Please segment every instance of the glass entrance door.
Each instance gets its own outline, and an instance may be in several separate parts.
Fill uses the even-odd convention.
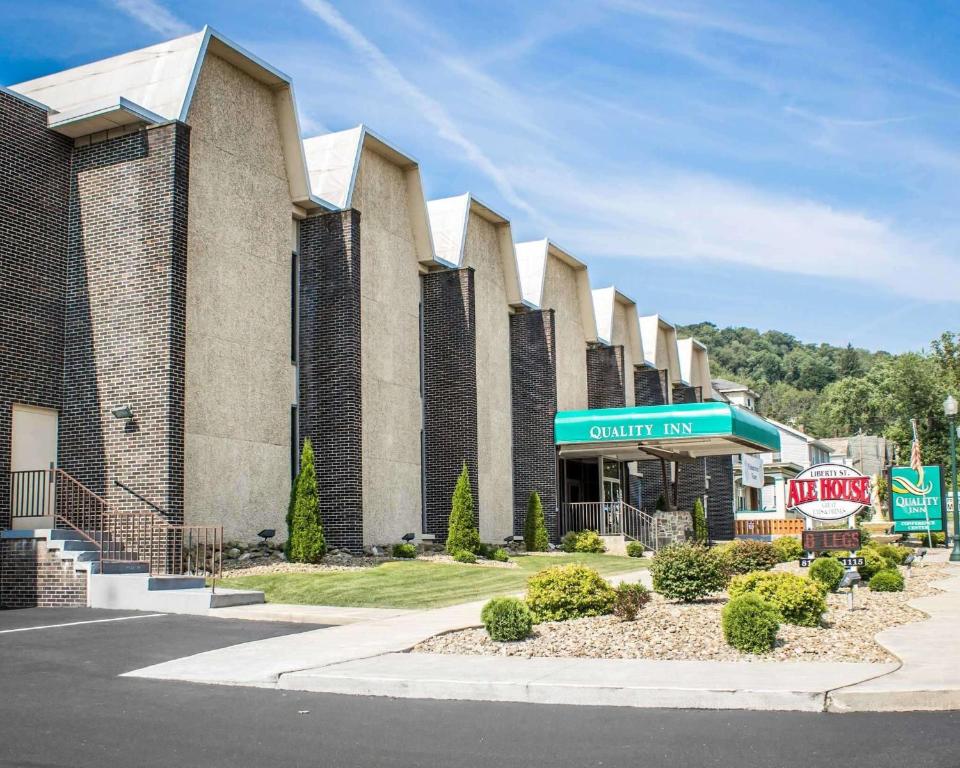
[[[619,462],[603,457],[602,462],[603,501],[609,503],[620,502],[622,498],[621,490],[620,471]]]

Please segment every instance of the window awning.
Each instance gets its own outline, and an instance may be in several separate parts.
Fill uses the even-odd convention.
[[[608,455],[624,460],[659,458],[679,460],[744,453],[776,452],[780,450],[779,432],[775,427],[751,411],[724,403],[707,402],[652,406],[558,412],[555,418],[555,441],[562,457],[570,458]]]

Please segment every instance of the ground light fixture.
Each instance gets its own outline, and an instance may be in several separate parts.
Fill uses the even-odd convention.
[[[276,532],[275,529],[263,529],[257,534],[262,540],[262,545],[267,545],[267,540],[274,537]]]
[[[837,589],[847,589],[848,605],[848,610],[854,609],[854,597],[855,589],[862,580],[860,575],[857,571],[847,570],[844,574],[840,583]]]
[[[953,513],[953,548],[949,559],[953,562],[960,562],[960,508],[958,508],[958,480],[956,440],[957,436],[957,425],[958,401],[952,394],[948,394],[943,404],[944,413],[949,423],[950,450],[951,464]]]
[[[117,407],[110,410],[113,416],[118,419],[128,420],[133,418],[133,413],[131,408],[128,404],[124,406]]]
[[[913,562],[916,560],[916,556],[911,552],[904,560],[903,565],[906,566],[906,575],[908,579],[911,575]]]
[[[412,533],[407,533],[405,534],[401,537],[404,542],[408,543],[412,542],[415,538],[415,533],[410,532]]]

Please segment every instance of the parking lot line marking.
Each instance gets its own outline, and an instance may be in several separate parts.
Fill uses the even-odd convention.
[[[14,633],[18,632],[83,625],[141,619],[164,616],[168,614],[159,613],[155,614],[139,615],[132,616],[93,620],[72,622],[57,624],[17,628],[4,630],[0,630],[0,634]]]

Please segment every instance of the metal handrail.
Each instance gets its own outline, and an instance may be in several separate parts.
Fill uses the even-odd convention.
[[[169,521],[171,517],[170,513],[137,492],[116,478],[114,480],[114,484],[140,501],[144,503],[163,516]]]
[[[571,531],[593,530],[602,535],[622,535],[628,539],[640,541],[649,549],[656,551],[658,547],[659,531],[659,523],[656,518],[622,501],[613,502],[588,502],[566,503],[561,506],[560,515],[560,526],[561,534]]]

